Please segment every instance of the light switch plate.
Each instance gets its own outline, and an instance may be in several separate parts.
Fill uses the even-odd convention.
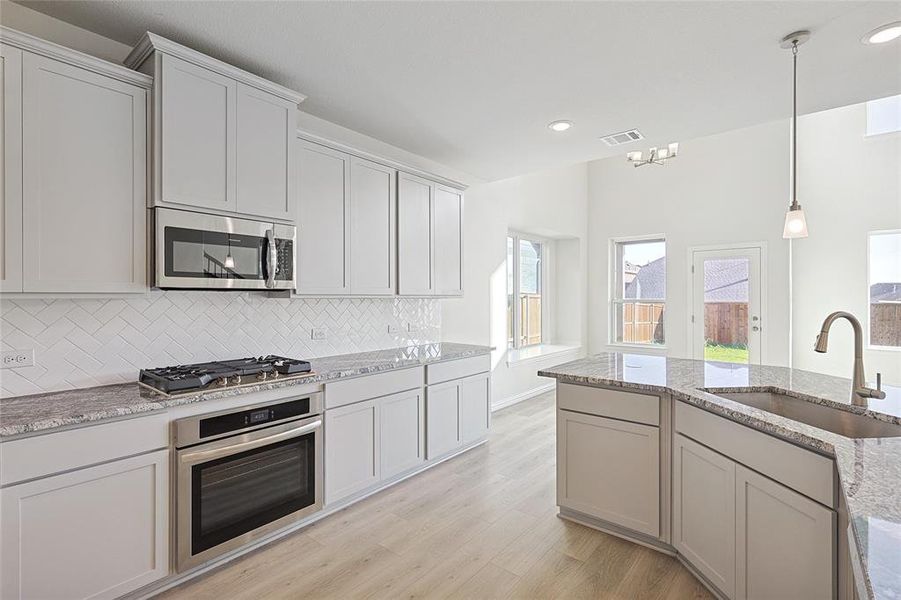
[[[417,324],[408,321],[407,326],[407,331],[411,333],[416,332],[420,329],[419,328]]]
[[[313,328],[311,332],[311,339],[316,340],[323,340],[327,339],[327,328]]]
[[[34,352],[33,348],[28,350],[23,350],[3,351],[0,355],[0,368],[9,368],[28,367],[34,365]]]
[[[397,325],[389,324],[388,327],[388,333],[391,334],[396,334],[400,331]]]

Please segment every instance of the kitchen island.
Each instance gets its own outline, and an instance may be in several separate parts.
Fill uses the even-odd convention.
[[[632,354],[604,353],[539,371],[539,375],[558,380],[558,502],[562,515],[679,556],[715,592],[726,597],[757,597],[765,590],[789,589],[803,595],[815,588],[790,588],[807,580],[833,598],[901,598],[901,390],[889,389],[886,398],[858,406],[850,404],[850,380],[780,367],[730,364]],[[803,531],[785,515],[751,512],[763,498],[775,498],[820,528],[809,528],[810,535],[828,533],[832,550],[819,562],[804,556],[789,556],[785,580],[765,567],[782,556],[766,542],[785,530],[803,547]],[[783,404],[798,402],[859,421],[849,432],[838,427],[822,428],[751,405],[764,397],[780,399]],[[616,447],[621,439],[628,453],[616,452],[614,464],[631,461],[655,472],[608,469],[618,489],[575,481],[583,473],[607,473],[605,457],[597,452]],[[782,526],[754,538],[753,524]],[[822,537],[810,539],[807,548],[829,547]],[[609,440],[595,444],[589,436],[592,431]],[[649,504],[646,494],[659,494]],[[815,581],[819,573],[829,581]],[[579,462],[593,463],[589,470]]]

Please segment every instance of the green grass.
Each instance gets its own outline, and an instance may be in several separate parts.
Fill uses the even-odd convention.
[[[735,363],[749,363],[749,351],[747,347],[739,346],[718,345],[713,343],[708,342],[705,347],[705,360]]]

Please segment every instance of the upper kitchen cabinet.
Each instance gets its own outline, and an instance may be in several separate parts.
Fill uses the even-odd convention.
[[[463,196],[462,191],[416,176],[400,172],[398,187],[398,265],[399,293],[403,295],[424,296],[458,296],[463,294],[462,274]]]
[[[152,134],[154,159],[151,205],[199,209],[220,214],[238,214],[252,218],[294,222],[294,195],[295,173],[294,146],[297,106],[305,96],[148,32],[125,60],[127,66],[154,76],[153,97],[154,114]]]
[[[390,296],[396,294],[396,187],[397,171],[393,168],[300,138],[297,142],[299,181],[297,198],[300,226],[298,230],[298,293],[306,295]]]
[[[101,293],[146,291],[146,114],[151,78],[124,68],[3,27],[2,31],[3,105],[3,233],[2,254],[3,292],[50,292]]]

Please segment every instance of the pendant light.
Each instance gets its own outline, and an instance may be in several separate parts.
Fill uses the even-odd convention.
[[[797,61],[798,47],[809,39],[810,31],[798,31],[788,35],[782,39],[780,46],[785,49],[791,49],[793,64],[792,113],[791,158],[792,163],[791,172],[792,179],[791,186],[791,203],[785,217],[783,235],[784,239],[805,238],[809,236],[804,212],[797,198]]]

